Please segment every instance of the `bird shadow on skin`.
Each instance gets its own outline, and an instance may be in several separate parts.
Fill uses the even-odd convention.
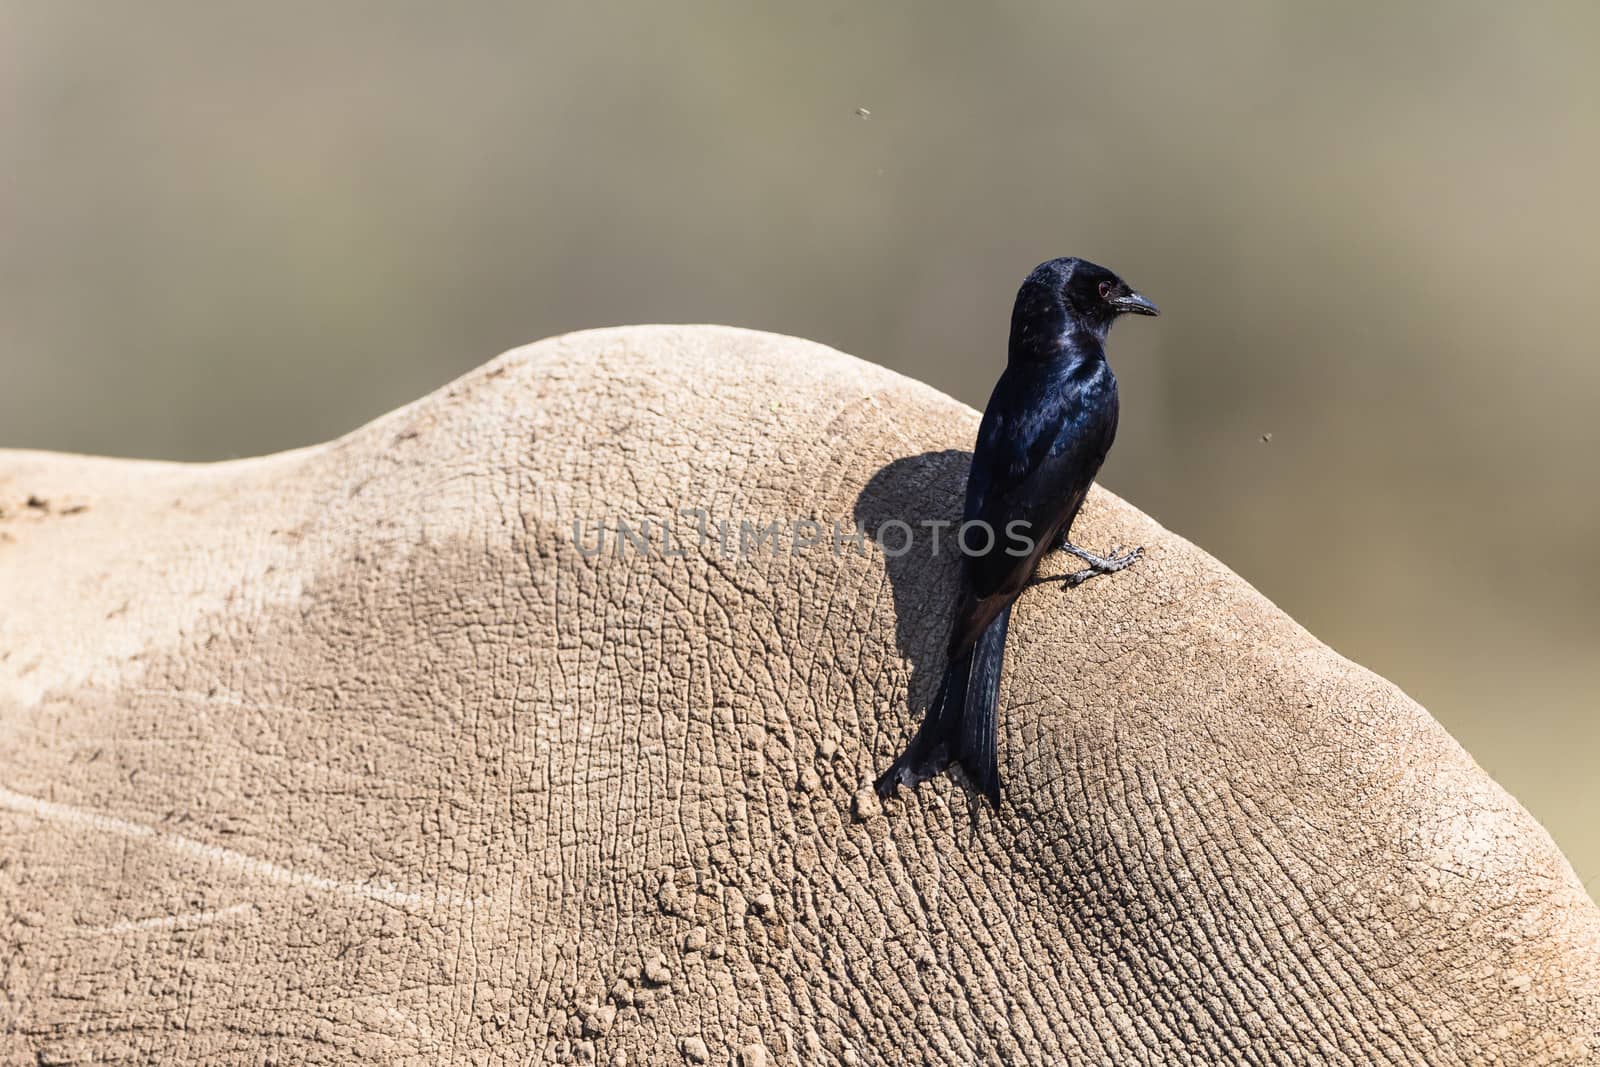
[[[871,551],[882,558],[893,596],[896,647],[909,666],[907,718],[896,748],[905,745],[934,697],[945,670],[951,614],[957,594],[960,556],[955,535],[962,519],[966,483],[973,453],[952,449],[898,458],[876,471],[857,496],[853,513],[855,525],[877,545]],[[982,800],[968,789],[974,802]]]
[[[972,452],[948,449],[896,459],[875,472],[857,496],[853,514],[855,525],[879,546],[874,551],[883,559],[893,595],[896,645],[911,667],[908,695],[914,708],[925,708],[933,696],[945,668],[945,647],[957,588],[959,559],[956,543]]]

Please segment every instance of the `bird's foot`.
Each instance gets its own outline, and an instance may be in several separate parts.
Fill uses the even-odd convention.
[[[1063,588],[1074,588],[1096,576],[1118,572],[1130,566],[1142,556],[1143,547],[1135,547],[1124,553],[1120,548],[1115,548],[1105,557],[1098,556],[1064,541],[1060,548],[1089,565],[1078,571],[1045,580],[1049,581],[1058,580],[1063,583]]]

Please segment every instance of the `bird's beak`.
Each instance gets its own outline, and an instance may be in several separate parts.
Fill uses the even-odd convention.
[[[1139,293],[1130,290],[1124,293],[1112,296],[1108,302],[1121,313],[1130,313],[1148,316],[1155,316],[1159,315],[1159,310],[1155,304]]]

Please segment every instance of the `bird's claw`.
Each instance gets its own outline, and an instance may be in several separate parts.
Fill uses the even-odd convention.
[[[1100,573],[1092,568],[1088,568],[1068,574],[1062,580],[1062,586],[1063,590],[1075,588]]]
[[[1099,557],[1069,544],[1064,546],[1066,551],[1090,565],[1085,568],[1062,577],[1063,589],[1076,588],[1097,575],[1114,573],[1127,568],[1143,556],[1143,546],[1137,546],[1123,553],[1121,546],[1114,547],[1106,557]]]

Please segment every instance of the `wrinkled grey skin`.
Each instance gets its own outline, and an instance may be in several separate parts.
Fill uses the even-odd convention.
[[[646,327],[572,335],[525,348],[333,444],[260,460],[192,467],[10,452],[0,463],[0,1063],[724,1063],[1423,1064],[1596,1062],[1600,1001],[1597,912],[1544,832],[1414,702],[1318,643],[1230,572],[1124,503],[1097,490],[1075,531],[1085,545],[1144,544],[1140,566],[1064,594],[1051,585],[1023,595],[1013,623],[1000,725],[1007,805],[995,814],[946,776],[879,808],[867,785],[905,740],[939,673],[955,558],[767,545],[743,559],[687,537],[682,559],[583,554],[594,524],[707,507],[715,518],[883,522],[956,517],[975,414],[927,388],[810,343],[733,329]]]

